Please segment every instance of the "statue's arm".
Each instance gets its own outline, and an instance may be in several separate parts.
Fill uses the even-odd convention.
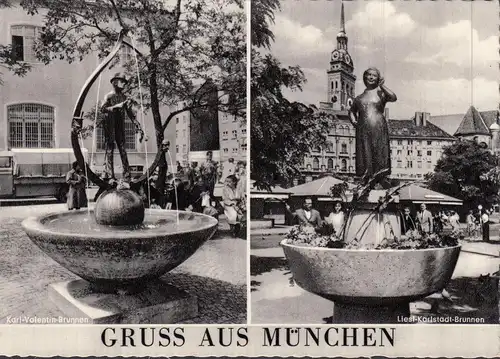
[[[112,111],[113,109],[111,105],[111,94],[107,94],[104,99],[103,103],[101,107],[101,111],[105,113],[108,113]]]
[[[397,101],[397,97],[395,93],[389,89],[383,84],[382,85],[381,83],[380,88],[383,92],[385,97],[385,100],[388,102],[395,102]]]

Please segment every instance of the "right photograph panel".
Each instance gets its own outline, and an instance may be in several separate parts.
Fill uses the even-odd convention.
[[[281,324],[376,323],[497,324],[500,235],[499,193],[500,187],[500,123],[498,77],[498,6],[495,2],[401,1],[299,1],[257,0],[252,2],[250,232],[251,324]]]

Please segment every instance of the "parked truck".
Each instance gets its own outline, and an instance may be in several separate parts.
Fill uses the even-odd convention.
[[[13,149],[6,151],[0,151],[0,197],[5,198],[18,198],[29,197],[52,196],[56,197],[59,201],[65,201],[68,190],[68,186],[65,179],[66,175],[75,159],[72,149],[68,148],[46,149],[37,149]],[[87,158],[87,149],[82,149],[85,158]]]

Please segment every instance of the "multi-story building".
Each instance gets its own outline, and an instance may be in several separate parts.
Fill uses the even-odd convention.
[[[305,157],[300,178],[294,179],[294,184],[310,181],[326,174],[341,176],[355,176],[355,163],[356,159],[355,146],[355,129],[349,119],[348,110],[355,95],[355,71],[353,60],[348,51],[348,39],[345,29],[344,7],[342,3],[341,8],[341,29],[337,36],[337,47],[331,53],[329,68],[327,70],[327,102],[320,102],[319,111],[333,117],[333,125],[327,137],[327,145],[323,148],[315,148]],[[388,120],[391,149],[391,177],[405,180],[416,179],[422,179],[427,172],[431,172],[442,154],[443,147],[449,145],[456,139],[429,121],[429,113],[417,112],[412,120],[401,120],[389,119],[389,111],[386,107],[386,116]]]
[[[246,161],[247,155],[247,138],[246,127],[242,119],[232,114],[226,112],[218,111],[218,132],[217,132],[219,147],[213,151],[215,161],[225,162],[228,158],[232,158],[236,161]],[[192,138],[197,135],[192,133],[191,128],[192,121],[195,121],[191,112],[187,111],[177,116],[175,121],[176,127],[176,138],[175,142],[176,156],[176,161],[179,161],[184,168],[192,162],[202,162],[205,158],[205,151],[193,151],[191,144]]]
[[[74,105],[85,82],[101,61],[96,56],[89,56],[78,62],[69,63],[64,61],[55,60],[48,65],[41,63],[36,59],[33,46],[43,24],[43,13],[30,16],[19,5],[0,9],[0,44],[12,44],[18,48],[17,55],[21,61],[29,63],[32,67],[25,77],[18,77],[6,71],[2,73],[3,83],[0,87],[0,126],[3,134],[0,138],[0,149],[23,148],[71,148],[70,135]],[[151,163],[157,151],[153,121],[150,112],[144,115],[144,131],[149,141],[140,143],[134,127],[130,121],[126,121],[126,144],[130,165],[140,171],[146,163],[146,154]],[[110,80],[114,73],[122,69],[123,62],[129,60],[130,52],[127,47],[123,47],[119,56],[120,61],[111,69],[104,72],[87,95],[84,112],[91,112],[111,89]],[[97,130],[95,135],[83,140],[83,145],[88,149],[92,164],[98,173],[104,164],[104,144],[102,130]],[[173,143],[173,126],[168,126],[165,136]],[[117,173],[120,173],[121,162],[117,152],[114,160]],[[162,115],[167,116],[168,108],[161,108]],[[138,118],[142,123],[142,118],[138,110]]]
[[[437,162],[441,157],[443,152],[443,148],[452,144],[457,139],[450,135],[440,128],[429,121],[430,115],[429,113],[416,112],[414,118],[410,120],[389,120],[389,128],[391,153],[391,177],[404,180],[423,180],[425,174],[432,172]]]

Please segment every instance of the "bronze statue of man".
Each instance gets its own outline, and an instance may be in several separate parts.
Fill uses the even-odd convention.
[[[122,74],[118,73],[110,80],[114,90],[107,94],[101,107],[102,112],[106,115],[102,123],[104,133],[105,149],[105,159],[104,180],[116,180],[114,171],[113,157],[115,142],[121,158],[123,169],[123,181],[130,182],[131,177],[128,159],[125,147],[125,121],[127,115],[136,127],[136,131],[141,134],[141,142],[144,134],[134,112],[132,110],[129,104],[129,99],[124,93],[124,88],[128,81]]]
[[[356,97],[349,111],[349,118],[356,130],[356,172],[357,176],[362,177],[363,182],[366,184],[370,183],[375,184],[387,176],[391,174],[390,151],[390,144],[388,126],[387,120],[384,115],[386,102],[395,102],[397,99],[396,95],[384,85],[384,80],[381,76],[379,70],[375,68],[368,68],[363,75],[363,81],[366,87],[365,91],[360,95]]]

